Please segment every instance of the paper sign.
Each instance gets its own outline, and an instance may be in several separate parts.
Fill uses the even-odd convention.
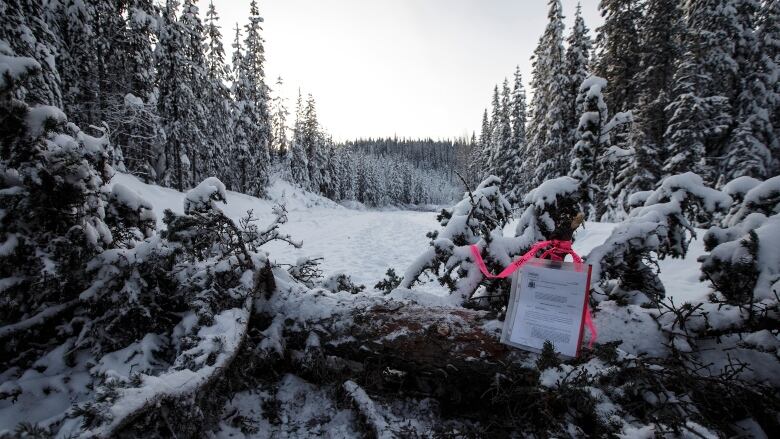
[[[578,264],[534,258],[528,261],[521,269],[514,273],[507,313],[500,342],[519,348],[535,352],[540,352],[546,339],[554,344],[556,352],[569,357],[577,357],[582,340],[586,305],[590,284],[591,265]]]

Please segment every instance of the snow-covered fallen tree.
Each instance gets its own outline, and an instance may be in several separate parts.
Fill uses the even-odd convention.
[[[619,223],[607,240],[592,250],[586,257],[587,262],[593,265],[593,280],[600,290],[613,298],[640,292],[654,301],[664,297],[666,291],[653,267],[655,257],[662,259],[666,257],[685,258],[690,240],[696,235],[695,223],[713,218],[714,213],[724,211],[732,204],[728,195],[705,186],[698,175],[690,173],[667,177],[655,191],[637,195],[643,200],[642,205],[631,210],[627,219]],[[635,297],[636,300],[642,301],[642,297]]]
[[[732,304],[741,304],[753,308],[752,304],[765,300],[777,300],[780,293],[780,216],[780,175],[758,183],[749,180],[750,187],[741,197],[741,202],[724,221],[725,227],[714,226],[707,231],[704,237],[706,249],[711,252],[702,258],[702,267],[703,279],[710,281],[723,300]],[[729,183],[728,187],[744,182],[745,176],[739,181]]]
[[[663,393],[644,396],[648,404],[675,409],[662,415],[674,418],[681,413],[722,413],[725,418],[736,413],[752,422],[757,421],[765,431],[776,431],[778,423],[754,405],[756,399],[775,408],[769,410],[777,414],[776,390],[779,384],[772,371],[778,367],[778,335],[780,316],[776,287],[780,265],[778,261],[776,240],[780,233],[774,217],[766,218],[777,206],[772,197],[777,183],[771,180],[761,184],[743,180],[727,186],[725,193],[706,187],[697,175],[690,173],[666,178],[656,190],[635,194],[631,203],[635,205],[628,218],[616,227],[605,243],[593,249],[586,259],[592,264],[596,290],[606,293],[606,297],[597,295],[596,322],[601,328],[602,341],[633,341],[633,347],[653,356],[646,361],[655,363],[655,371],[663,371],[655,378],[665,382]],[[705,246],[713,251],[703,258],[702,271],[717,290],[708,301],[695,301],[681,304],[662,296],[665,288],[653,267],[655,258],[685,257],[689,243],[696,233],[694,225],[710,223],[729,208],[731,212],[724,220],[727,228],[713,227],[704,235]],[[710,406],[700,400],[724,394],[731,395],[725,407]],[[712,418],[717,431],[737,431],[729,422]],[[690,404],[691,399],[675,399],[680,391],[699,403]],[[641,326],[635,331],[626,331],[625,324]],[[622,316],[625,320],[621,323],[613,320]],[[741,201],[734,203],[731,194]],[[681,426],[682,418],[674,422]]]
[[[451,208],[442,210],[437,219],[442,226],[441,230],[432,232],[427,235],[431,240],[429,249],[415,260],[406,270],[400,285],[404,288],[412,288],[423,276],[431,275],[453,292],[456,302],[464,302],[469,300],[483,280],[483,276],[471,255],[470,246],[475,244],[486,249],[481,252],[487,266],[493,270],[506,264],[525,247],[509,248],[503,236],[503,229],[511,217],[511,206],[501,193],[499,177],[489,176],[473,192],[469,191],[460,202]],[[497,283],[493,283],[488,294],[496,294],[496,290],[502,288]]]
[[[430,248],[416,259],[407,269],[400,286],[404,288],[411,288],[427,276],[433,276],[453,293],[453,302],[500,310],[508,301],[509,279],[486,279],[475,262],[470,247],[476,244],[488,269],[495,273],[500,272],[518,256],[523,254],[539,241],[550,239],[570,239],[581,218],[578,211],[577,195],[579,187],[575,179],[563,177],[545,182],[526,196],[524,200],[525,209],[520,217],[515,236],[507,235],[504,230],[511,218],[511,207],[501,192],[500,179],[492,175],[486,179],[472,192],[467,192],[461,201],[451,208],[443,210],[437,218],[442,226],[441,230],[432,232],[427,236],[431,239]]]

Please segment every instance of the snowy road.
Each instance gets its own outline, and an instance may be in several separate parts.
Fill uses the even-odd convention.
[[[283,232],[288,233],[296,240],[303,241],[303,247],[298,249],[281,242],[270,243],[264,247],[274,261],[280,263],[293,263],[300,257],[323,257],[322,268],[326,276],[340,271],[351,275],[354,281],[370,288],[383,278],[387,269],[393,267],[400,276],[409,264],[427,248],[429,240],[425,234],[439,228],[434,212],[355,210],[345,208],[327,199],[301,191],[284,182],[276,182],[269,190],[270,199],[284,202],[287,207],[289,222],[281,228]],[[700,272],[696,260],[704,251],[701,239],[691,243],[689,256],[684,260],[671,259],[660,261],[661,277],[669,295],[680,301],[703,298],[709,291],[706,285],[698,280]],[[181,213],[183,194],[171,189],[145,184],[126,174],[117,174],[113,181],[129,187],[151,202],[161,225],[162,212],[166,207]],[[260,220],[259,226],[269,223],[273,202],[229,191],[228,204],[222,209],[237,220],[251,208]],[[614,224],[588,222],[575,236],[574,249],[583,256],[606,239],[614,228]],[[437,285],[432,284],[428,291],[442,290]],[[514,224],[509,224],[507,231],[514,230]]]

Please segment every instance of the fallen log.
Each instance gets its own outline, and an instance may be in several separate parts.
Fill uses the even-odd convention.
[[[341,383],[347,380],[355,381],[370,393],[420,398],[433,397],[442,402],[442,408],[460,413],[473,410],[511,369],[514,381],[536,386],[538,374],[529,353],[508,347],[500,343],[500,324],[490,312],[450,306],[427,306],[413,301],[388,299],[381,296],[349,297],[342,294],[324,294],[319,298],[324,307],[331,306],[339,310],[322,318],[305,319],[306,312],[279,316],[292,308],[284,306],[270,306],[276,316],[267,315],[266,321],[285,322],[282,328],[275,327],[273,334],[284,338],[284,343],[274,342],[265,344],[286,346],[290,371],[316,382],[326,381]],[[298,297],[289,301],[300,305],[294,309],[306,309],[308,302],[317,298]],[[262,340],[251,343],[263,344]]]

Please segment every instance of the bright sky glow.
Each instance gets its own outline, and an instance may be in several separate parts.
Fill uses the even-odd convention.
[[[479,128],[483,109],[489,104],[494,84],[512,76],[516,65],[520,65],[527,85],[531,72],[530,57],[547,22],[547,0],[261,0],[259,4],[264,23],[267,82],[273,89],[278,75],[286,82],[282,93],[288,100],[288,107],[292,115],[298,88],[315,96],[320,122],[336,140],[385,136],[442,138],[468,135]],[[221,19],[227,58],[231,57],[235,23],[243,27],[247,20],[249,0],[214,0]],[[602,21],[597,10],[598,0],[582,0],[584,18],[592,33]],[[577,0],[562,0],[568,35]],[[203,17],[209,3],[205,0],[198,3]]]

